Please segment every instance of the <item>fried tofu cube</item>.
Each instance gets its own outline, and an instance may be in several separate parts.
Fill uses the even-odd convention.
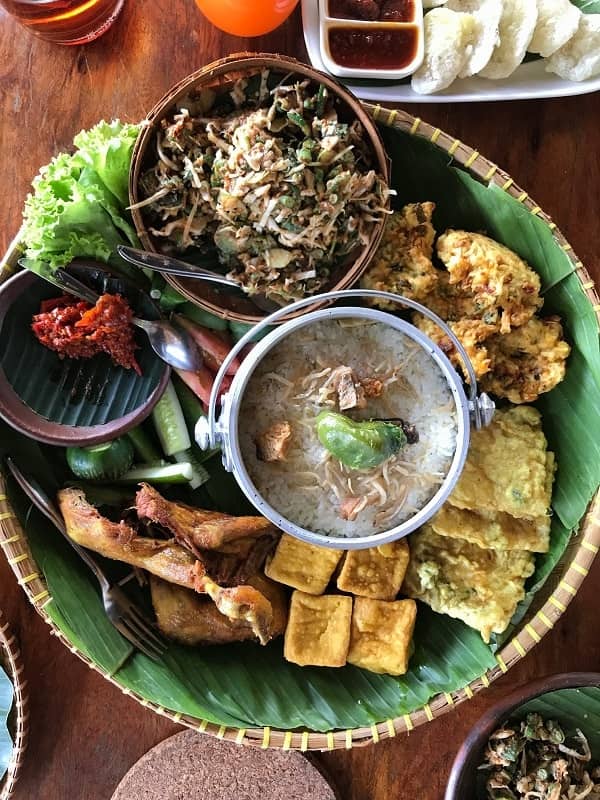
[[[347,659],[353,665],[379,674],[402,675],[406,673],[410,656],[410,648],[415,624],[417,607],[414,600],[404,600],[389,602],[360,597],[355,599],[352,617],[350,646]]]
[[[349,551],[346,555],[336,584],[340,590],[359,596],[382,600],[394,600],[400,589],[409,561],[409,549],[405,538],[395,542],[384,544],[377,547],[360,550]]]
[[[334,550],[309,544],[283,533],[272,558],[265,567],[265,574],[273,580],[312,595],[319,595],[323,594],[341,558],[343,551]]]
[[[339,595],[325,595],[317,597],[296,590],[292,596],[284,643],[284,658],[303,667],[309,665],[331,667],[340,667],[346,664],[349,646],[353,602],[351,597]]]

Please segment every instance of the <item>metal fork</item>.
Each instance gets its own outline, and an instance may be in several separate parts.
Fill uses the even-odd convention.
[[[94,574],[100,586],[104,608],[109,619],[113,625],[135,648],[154,660],[159,660],[169,646],[155,629],[154,625],[117,584],[112,583],[89,552],[71,539],[67,533],[63,518],[55,505],[35,479],[25,475],[8,455],[4,460],[13,477],[31,501],[56,527]]]

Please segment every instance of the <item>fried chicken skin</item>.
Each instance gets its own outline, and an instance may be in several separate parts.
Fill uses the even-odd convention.
[[[248,552],[252,560],[252,547],[266,538],[253,536],[259,530],[265,531],[262,518],[238,518],[245,521],[238,533],[241,538],[232,540],[231,517],[167,501],[149,486],[143,486],[140,507],[151,514],[151,502],[165,514],[171,514],[170,525],[162,525],[158,518],[146,517],[170,531],[177,530],[176,539],[157,539],[139,536],[134,528],[124,522],[115,523],[101,516],[95,507],[88,503],[83,492],[78,489],[66,489],[58,492],[58,501],[68,535],[79,544],[108,558],[121,561],[142,569],[163,580],[208,595],[221,613],[233,620],[244,621],[263,645],[270,639],[273,621],[273,606],[259,589],[241,582],[237,585],[222,586],[214,579],[227,572],[232,581],[231,567],[243,561]],[[208,550],[200,551],[194,543],[194,536],[206,544],[218,542],[228,549],[241,542],[242,555]],[[227,532],[221,536],[216,528],[208,538],[201,538],[205,531],[197,526],[210,523],[214,525],[223,524]],[[182,525],[186,522],[195,523],[197,527],[188,532]],[[260,549],[260,565],[269,551]],[[254,575],[258,568],[255,558],[252,567]],[[275,540],[268,535],[269,550]],[[178,541],[191,543],[185,546]]]
[[[439,273],[432,264],[433,248],[435,233],[431,220],[436,205],[432,202],[408,204],[401,211],[395,212],[387,219],[383,237],[374,258],[361,280],[361,288],[389,292],[421,301],[434,289]],[[391,302],[376,299],[371,301],[372,305],[397,311],[398,306]]]
[[[472,301],[471,313],[467,314],[463,312],[460,316],[476,317],[487,324],[497,324],[500,333],[508,333],[511,329],[525,324],[542,305],[543,301],[540,297],[540,278],[523,259],[507,247],[482,234],[450,229],[440,236],[437,243],[437,254],[448,270],[449,284],[457,288],[466,301]]]
[[[570,347],[563,337],[562,326],[558,317],[538,318],[534,317],[525,325],[504,336],[493,336],[486,344],[493,363],[493,371],[483,377],[481,384],[482,389],[499,397],[506,398],[516,404],[532,402],[541,394],[549,391],[564,379],[566,368],[566,360],[570,353]]]

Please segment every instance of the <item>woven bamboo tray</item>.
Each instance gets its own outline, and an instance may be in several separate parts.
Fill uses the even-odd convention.
[[[27,708],[26,682],[24,678],[20,652],[15,636],[11,632],[9,626],[0,610],[0,663],[6,671],[14,686],[14,701],[13,712],[14,724],[9,725],[14,744],[11,760],[6,774],[0,784],[0,800],[7,800],[12,796],[23,760],[27,742],[28,717]]]
[[[172,712],[119,685],[118,679],[105,673],[74,647],[54,624],[44,609],[53,600],[39,568],[31,556],[24,533],[6,501],[4,478],[0,477],[0,543],[19,583],[38,612],[68,648],[119,688],[156,713],[201,732],[241,744],[303,751],[345,749],[367,745],[411,731],[416,727],[448,712],[486,687],[520,660],[549,632],[575,596],[600,548],[600,489],[596,493],[577,534],[572,537],[563,559],[536,597],[535,602],[515,636],[496,653],[496,665],[460,690],[435,696],[429,703],[414,712],[367,727],[318,733],[306,730],[285,731],[268,728],[240,729],[215,725],[207,721]],[[400,110],[391,111],[378,106],[366,105],[368,110],[379,124],[394,127],[432,142],[483,184],[494,184],[523,204],[524,208],[547,224],[557,242],[572,262],[573,272],[593,307],[600,326],[600,300],[588,273],[557,226],[510,176],[475,150],[440,130]],[[18,244],[15,240],[6,256],[0,279],[14,271],[18,255]]]

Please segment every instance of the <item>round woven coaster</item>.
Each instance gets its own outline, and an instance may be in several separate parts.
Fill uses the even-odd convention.
[[[111,800],[219,800],[230,800],[237,797],[246,800],[336,800],[337,794],[318,769],[299,753],[268,750],[242,746],[208,737],[189,730],[177,734],[165,740],[146,753],[121,780]]]

